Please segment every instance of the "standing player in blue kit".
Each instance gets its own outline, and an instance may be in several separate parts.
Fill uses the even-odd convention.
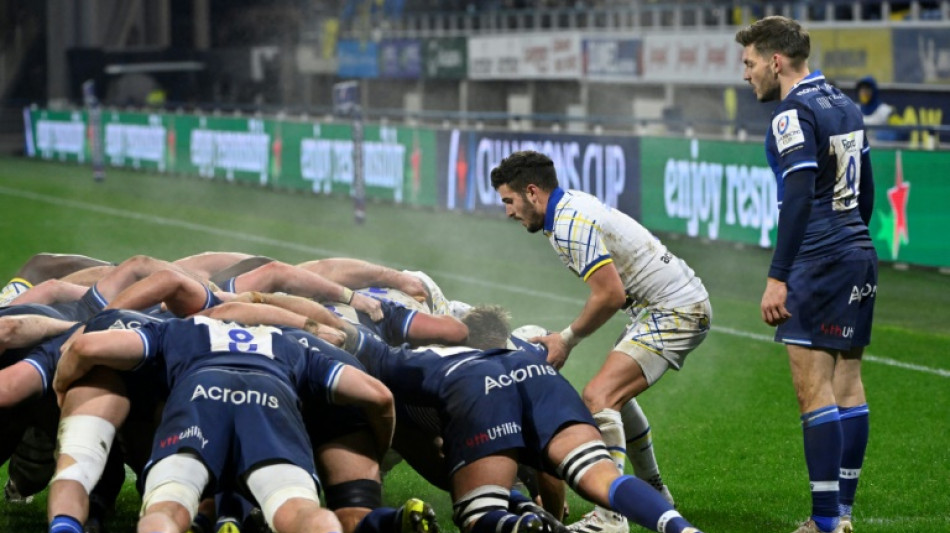
[[[744,77],[760,102],[779,100],[766,136],[766,156],[778,182],[778,235],[761,307],[763,321],[777,328],[774,340],[786,344],[803,427],[805,455],[812,494],[812,514],[794,533],[852,532],[852,506],[868,440],[868,408],[861,376],[861,357],[869,342],[877,284],[877,257],[867,229],[873,208],[874,193],[868,141],[860,111],[851,100],[827,82],[821,72],[809,72],[807,61],[810,51],[810,36],[796,21],[780,16],[769,16],[736,33],[736,40],[743,48]]]

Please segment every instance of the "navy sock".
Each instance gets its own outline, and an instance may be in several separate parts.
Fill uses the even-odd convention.
[[[78,520],[70,516],[64,515],[56,515],[50,523],[49,533],[83,533],[83,527]]]
[[[382,507],[374,509],[361,520],[354,530],[354,533],[399,533],[401,529],[402,508]]]
[[[527,503],[533,503],[533,501],[527,496],[519,491],[515,490],[511,490],[509,496],[509,511],[513,512],[517,512],[519,511],[518,507],[522,504]]]
[[[663,497],[658,491],[645,481],[630,475],[623,475],[614,480],[609,490],[609,500],[611,508],[639,525],[651,530],[666,533],[679,533],[690,525]]]
[[[487,513],[478,519],[473,525],[471,533],[511,533],[516,525],[521,516],[509,513],[504,510],[495,510]]]
[[[867,403],[857,406],[844,408],[839,406],[840,420],[842,432],[842,450],[839,483],[839,512],[840,516],[851,515],[856,491],[869,437],[869,411]]]
[[[202,513],[197,513],[192,521],[192,530],[194,530],[198,533],[212,533],[214,524],[212,523],[211,518],[206,515]]]
[[[811,485],[812,503],[812,518],[822,531],[831,531],[838,525],[838,499],[839,489],[838,478],[840,473],[842,442],[842,434],[839,411],[835,405],[829,405],[801,415],[803,431],[805,457]]]

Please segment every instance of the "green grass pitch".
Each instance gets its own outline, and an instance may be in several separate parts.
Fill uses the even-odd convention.
[[[209,250],[230,250],[262,254],[293,262],[332,256],[354,256],[398,267],[424,270],[436,279],[451,298],[477,303],[498,303],[511,309],[514,325],[533,323],[560,330],[578,313],[588,292],[584,284],[563,268],[543,236],[526,234],[521,226],[497,216],[475,216],[370,204],[365,225],[354,225],[350,199],[285,193],[200,179],[111,170],[105,182],[95,184],[87,167],[0,157],[0,275],[10,278],[21,264],[36,252],[80,253],[117,262],[138,252],[169,259]],[[656,453],[663,473],[684,516],[709,533],[787,532],[809,513],[810,505],[797,411],[783,347],[770,341],[771,329],[761,322],[758,308],[770,254],[764,250],[663,235],[664,242],[691,265],[709,288],[715,313],[712,333],[680,372],[671,373],[639,399],[653,426]],[[950,532],[950,278],[918,268],[903,272],[882,264],[874,335],[863,370],[871,409],[871,437],[855,509],[855,528],[861,533]],[[620,315],[574,350],[564,371],[579,390],[594,373],[625,323]],[[431,488],[403,464],[385,479],[385,502],[396,506],[412,495],[434,502],[444,529],[452,530],[449,496]],[[45,493],[28,506],[0,502],[0,532],[45,531]],[[111,531],[133,531],[138,502],[130,482],[126,484]],[[571,522],[592,506],[571,495]]]

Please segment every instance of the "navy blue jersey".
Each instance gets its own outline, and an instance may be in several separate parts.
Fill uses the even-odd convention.
[[[394,301],[377,298],[373,293],[367,294],[379,300],[384,317],[378,322],[374,322],[367,313],[355,309],[347,305],[334,304],[324,306],[330,311],[355,324],[360,324],[381,338],[390,345],[398,345],[409,342],[409,328],[418,311],[410,309]]]
[[[81,325],[77,323],[69,329],[63,333],[50,338],[30,350],[22,360],[32,366],[41,376],[43,383],[43,395],[47,394],[51,389],[56,367],[61,356],[61,347],[66,341]]]
[[[369,428],[369,424],[363,411],[355,405],[339,406],[328,405],[327,397],[306,384],[296,390],[303,405],[303,414],[309,437],[314,449],[345,435]],[[304,347],[318,348],[321,354],[349,366],[365,371],[363,365],[350,353],[329,344],[306,331],[294,328],[281,328],[285,335],[295,340]]]
[[[90,332],[117,329],[140,329],[144,324],[153,323],[159,323],[175,317],[173,313],[158,311],[148,312],[144,312],[125,309],[109,309],[101,312],[87,321],[85,331]]]
[[[174,319],[158,324],[150,323],[137,330],[145,346],[144,362],[160,356],[165,363],[167,385],[171,388],[184,376],[210,367],[247,371],[257,371],[272,375],[295,388],[305,385],[316,393],[325,394],[332,404],[332,393],[343,364],[321,355],[319,349],[304,347],[295,339],[285,335],[282,329],[271,326],[249,326],[216,320],[201,315],[186,319]]]
[[[814,198],[803,240],[797,254],[798,259],[806,259],[835,255],[847,249],[872,247],[867,227],[858,210],[862,169],[862,157],[869,149],[861,113],[850,99],[833,86],[827,83],[821,72],[816,71],[795,85],[774,111],[771,126],[766,135],[766,155],[777,180],[778,204],[781,209],[785,193],[785,178],[796,171],[811,170],[816,172]]]
[[[408,414],[413,423],[440,432],[450,474],[459,468],[483,457],[511,449],[522,451],[521,461],[544,468],[543,451],[557,432],[570,423],[595,424],[589,411],[572,385],[546,362],[546,350],[543,345],[524,344],[520,349],[479,350],[467,347],[411,349],[407,347],[390,347],[377,337],[361,329],[356,355],[370,373],[389,387],[400,406],[400,413]],[[437,415],[425,418],[412,416],[416,409],[425,414],[426,410],[430,407]]]

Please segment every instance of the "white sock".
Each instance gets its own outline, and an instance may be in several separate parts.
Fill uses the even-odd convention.
[[[650,424],[635,398],[625,404],[621,410],[621,415],[624,432],[630,438],[626,442],[626,452],[631,461],[635,475],[639,478],[648,482],[658,489],[662,487],[662,480],[657,462],[654,454]]]
[[[624,429],[620,413],[612,409],[605,409],[593,414],[609,452],[621,474],[624,472],[626,456]],[[621,520],[623,516],[609,509],[598,506],[594,508],[600,516],[608,520]]]

